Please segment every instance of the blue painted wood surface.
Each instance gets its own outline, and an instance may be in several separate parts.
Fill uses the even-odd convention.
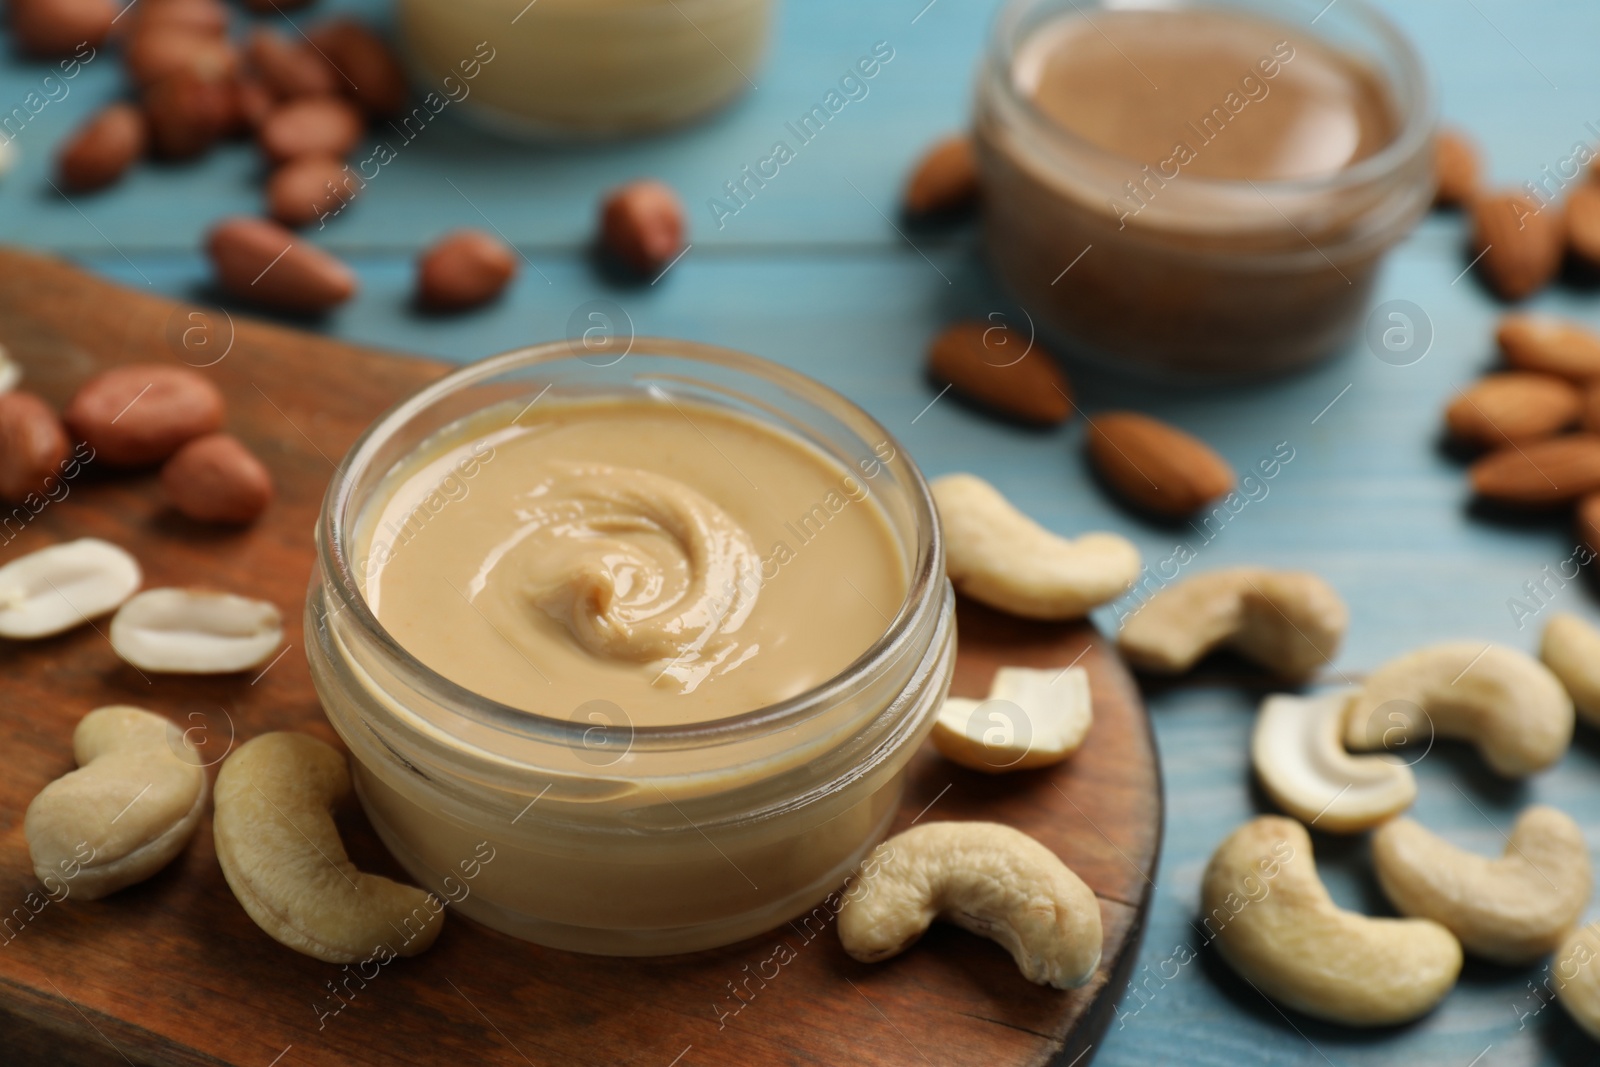
[[[925,142],[962,123],[993,0],[789,0],[756,91],[731,110],[689,130],[624,145],[558,150],[497,142],[447,114],[403,149],[353,208],[313,238],[355,264],[364,290],[318,327],[353,340],[462,360],[565,334],[574,311],[599,298],[620,305],[639,332],[681,335],[746,349],[806,370],[854,398],[899,435],[928,473],[978,471],[1047,525],[1064,532],[1111,528],[1131,536],[1155,562],[1184,540],[1199,553],[1190,571],[1245,562],[1316,569],[1338,585],[1353,609],[1349,641],[1324,683],[1358,675],[1418,643],[1464,636],[1534,650],[1540,623],[1557,608],[1600,618],[1588,577],[1554,592],[1553,605],[1520,628],[1507,602],[1574,553],[1574,537],[1561,520],[1506,526],[1471,516],[1461,468],[1437,449],[1440,407],[1493,361],[1490,333],[1499,309],[1462,270],[1460,219],[1430,217],[1387,263],[1377,298],[1411,300],[1433,325],[1427,357],[1404,368],[1379,361],[1363,344],[1301,377],[1221,392],[1175,391],[1079,376],[1084,407],[1136,406],[1201,433],[1243,471],[1285,441],[1295,458],[1216,536],[1144,525],[1108,502],[1084,472],[1080,422],[1047,434],[1010,429],[936,396],[920,375],[926,340],[952,316],[1012,310],[988,279],[970,231],[906,241],[888,224],[908,163]],[[1095,1057],[1100,1065],[1404,1064],[1437,1067],[1600,1063],[1600,1049],[1531,991],[1542,972],[1472,965],[1444,1007],[1417,1026],[1364,1035],[1281,1015],[1202,952],[1194,919],[1199,873],[1217,842],[1263,806],[1250,784],[1246,745],[1260,689],[1248,680],[1212,676],[1150,694],[1168,789],[1167,838],[1137,986]],[[1417,42],[1435,76],[1445,117],[1477,133],[1501,183],[1535,178],[1600,129],[1600,7],[1586,0],[1389,0],[1384,5]],[[0,240],[60,251],[131,285],[207,300],[197,238],[217,217],[258,207],[258,163],[237,146],[194,166],[145,168],[113,191],[66,203],[45,184],[52,149],[64,133],[117,91],[119,72],[101,56],[19,132],[20,165],[0,186]],[[1578,817],[1600,848],[1600,736],[1584,730],[1560,767],[1519,787],[1492,781],[1468,751],[1443,745],[1421,762],[1417,817],[1463,846],[1497,854],[1503,831],[1525,803],[1550,802]],[[586,256],[598,191],[646,173],[671,181],[689,202],[693,249],[657,286],[619,287],[600,278]],[[436,233],[486,220],[514,241],[530,263],[501,304],[457,319],[421,317],[408,308],[412,256]],[[853,102],[752,203],[718,230],[705,203],[879,40],[896,51],[864,99]],[[1333,892],[1345,904],[1383,912],[1363,843],[1318,838],[1319,857]],[[0,61],[0,112],[42,84],[47,66]],[[1600,325],[1600,294],[1554,288],[1532,302]],[[324,4],[357,8],[383,19],[380,3]]]

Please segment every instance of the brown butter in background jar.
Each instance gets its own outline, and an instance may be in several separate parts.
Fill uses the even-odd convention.
[[[1381,256],[1410,230],[1432,200],[1433,102],[1414,52],[1387,21],[1357,0],[1340,5],[1310,27],[1310,15],[1292,24],[1255,12],[1263,5],[1206,3],[1178,8],[1116,7],[1108,0],[1013,0],[1000,15],[977,91],[976,138],[985,188],[985,234],[989,255],[1020,302],[1074,353],[1123,368],[1181,378],[1210,378],[1294,369],[1331,354],[1360,328]]]

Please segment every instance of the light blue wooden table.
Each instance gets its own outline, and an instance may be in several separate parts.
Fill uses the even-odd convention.
[[[620,146],[558,151],[497,142],[445,117],[402,150],[355,205],[314,239],[355,264],[363,293],[320,327],[352,340],[462,360],[566,334],[573,312],[595,298],[621,305],[639,332],[680,335],[749,350],[805,370],[856,399],[901,438],[930,475],[964,468],[984,474],[1041,521],[1062,532],[1107,528],[1132,536],[1154,561],[1185,539],[1200,553],[1195,569],[1243,563],[1315,568],[1339,586],[1352,608],[1350,639],[1326,681],[1360,673],[1419,643],[1462,636],[1535,649],[1539,624],[1557,607],[1600,618],[1588,576],[1561,590],[1539,618],[1519,629],[1507,601],[1573,553],[1574,537],[1561,521],[1512,527],[1470,517],[1461,469],[1437,450],[1438,412],[1454,390],[1490,365],[1496,306],[1462,270],[1460,220],[1430,217],[1387,264],[1378,299],[1407,299],[1422,308],[1436,335],[1429,355],[1409,367],[1386,365],[1359,344],[1326,366],[1296,379],[1206,395],[1079,378],[1084,407],[1138,406],[1204,435],[1242,470],[1286,441],[1295,458],[1214,540],[1144,525],[1109,503],[1087,478],[1080,452],[1081,421],[1050,434],[1022,433],[935,398],[920,373],[926,341],[949,318],[1009,308],[980,263],[969,231],[907,244],[888,221],[909,162],[927,141],[965,121],[973,69],[994,0],[789,0],[756,91],[729,112],[685,132]],[[1543,972],[1469,965],[1458,989],[1434,1016],[1395,1033],[1359,1034],[1283,1016],[1205,955],[1187,964],[1200,873],[1216,843],[1263,804],[1251,787],[1245,748],[1260,690],[1248,680],[1211,677],[1151,695],[1168,790],[1166,842],[1141,972],[1095,1061],[1103,1065],[1397,1064],[1451,1067],[1600,1063],[1600,1049],[1532,992]],[[1600,4],[1578,0],[1385,0],[1431,65],[1446,118],[1473,129],[1490,153],[1496,181],[1520,183],[1600,136]],[[106,56],[95,61],[15,137],[21,163],[0,185],[0,240],[58,251],[131,285],[193,298],[205,283],[196,240],[218,216],[258,209],[257,161],[235,146],[194,167],[146,167],[111,192],[66,203],[45,184],[52,149],[66,131],[117,92],[119,73]],[[1416,816],[1463,846],[1497,854],[1515,813],[1528,802],[1550,802],[1579,817],[1600,849],[1600,736],[1585,730],[1559,768],[1518,787],[1491,780],[1468,751],[1442,746],[1422,762]],[[586,258],[598,190],[638,174],[669,180],[689,203],[693,248],[658,286],[622,289],[603,282]],[[407,307],[412,258],[423,243],[450,227],[488,223],[514,241],[529,262],[503,303],[457,319],[420,318]],[[895,51],[866,98],[852,103],[751,204],[719,230],[705,203],[880,40]],[[1319,859],[1336,897],[1349,906],[1383,910],[1362,843],[1318,839]],[[22,101],[48,70],[9,58],[0,63],[0,111]],[[1556,288],[1533,303],[1600,325],[1600,295]]]

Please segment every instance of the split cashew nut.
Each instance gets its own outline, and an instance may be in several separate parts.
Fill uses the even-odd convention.
[[[1586,909],[1593,887],[1589,856],[1582,830],[1571,818],[1554,808],[1535,805],[1520,815],[1507,841],[1503,857],[1493,860],[1459,849],[1409,818],[1393,821],[1376,832],[1372,842],[1377,877],[1387,897],[1403,915],[1435,920],[1453,932],[1468,951],[1496,962],[1515,965],[1528,963],[1554,950]]]
[[[1092,702],[1087,671],[1078,666],[1064,670],[1001,666],[993,680],[987,701],[956,697],[947,698],[937,716],[930,738],[939,752],[954,762],[977,771],[996,773],[1037,768],[1061,762],[1078,751],[1092,723]]]
[[[875,962],[897,955],[917,940],[935,918],[944,918],[1006,947],[1028,980],[1064,989],[1085,985],[1098,970],[1103,938],[1099,906],[1093,891],[1045,846],[1012,827],[986,822],[932,822],[910,829],[886,842],[887,856],[859,896],[848,895],[837,919],[841,943],[847,953],[861,962]]]
[[[1331,833],[1355,833],[1383,823],[1408,808],[1417,796],[1417,785],[1410,767],[1389,756],[1354,757],[1344,749],[1342,734],[1350,691],[1342,691],[1308,699],[1286,695],[1269,696],[1263,704],[1254,729],[1251,753],[1255,772],[1264,790],[1278,806],[1301,821]]]
[[[1570,932],[1559,947],[1552,968],[1557,980],[1556,996],[1580,1027],[1596,1040],[1600,1042],[1600,923],[1595,923]]]
[[[1072,620],[1128,591],[1139,576],[1141,564],[1137,548],[1125,538],[1110,533],[1089,533],[1073,540],[1054,535],[1018,510],[990,484],[970,474],[953,474],[935,480],[931,485],[945,537],[947,574],[957,591],[996,609],[1021,617],[1045,620]]]
[[[1593,726],[1600,728],[1600,631],[1579,617],[1565,613],[1554,616],[1544,629],[1540,658],[1562,683],[1574,702],[1577,714]]]
[[[1373,918],[1341,909],[1334,903],[1317,874],[1309,835],[1299,822],[1281,817],[1261,816],[1242,826],[1221,844],[1206,867],[1201,890],[1202,919],[1224,960],[1260,993],[1311,1016],[1353,1026],[1391,1025],[1417,1018],[1435,1007],[1454,985],[1462,965],[1462,948],[1452,933],[1432,920]]]
[[[1120,652],[1132,666],[1149,672],[1180,673],[1189,670],[1207,654],[1224,646],[1288,679],[1305,678],[1336,655],[1348,622],[1348,610],[1334,588],[1315,574],[1240,567],[1201,574],[1158,591],[1127,620],[1118,639]]]
[[[332,809],[350,793],[351,784],[344,757],[332,747],[303,733],[279,732],[258,736],[231,753],[217,776],[213,831],[218,859],[229,886],[252,920],[267,934],[288,947],[330,963],[350,963],[378,954],[410,956],[428,949],[442,928],[443,906],[431,893],[357,870],[349,860],[332,817]]]
[[[129,706],[107,706],[92,711],[78,723],[73,736],[74,758],[80,767],[46,786],[28,806],[23,829],[37,876],[49,886],[52,879],[67,882],[72,894],[94,900],[150,877],[176,857],[195,832],[207,801],[207,779],[199,754],[174,723],[149,711]]]
[[[1511,648],[1474,642],[1452,642],[1425,647],[1390,661],[1369,677],[1346,711],[1345,742],[1355,751],[1429,743],[1434,735],[1473,742],[1490,768],[1503,777],[1518,778],[1546,768],[1558,761],[1568,748],[1574,728],[1574,706],[1557,677],[1537,661]]]

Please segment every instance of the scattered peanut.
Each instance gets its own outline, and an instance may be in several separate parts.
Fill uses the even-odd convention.
[[[1122,536],[1094,532],[1071,540],[1053,534],[1016,509],[992,485],[970,474],[953,474],[935,480],[931,485],[945,538],[947,574],[957,591],[999,610],[1027,618],[1054,620],[1080,618],[1094,607],[1114,599],[1130,588],[1139,575],[1140,559],[1137,549]]]
[[[138,593],[120,607],[110,623],[109,637],[114,650],[122,659],[140,669],[151,673],[214,674],[232,673],[264,665],[283,642],[282,620],[278,609],[270,603],[224,593],[193,589],[159,588]]]
[[[196,521],[241,525],[254,522],[270,503],[274,492],[271,476],[265,466],[236,437],[218,433],[197,438],[184,445],[166,463],[161,470],[161,482],[168,498],[177,511]]]
[[[227,132],[234,115],[231,92],[227,80],[184,70],[177,70],[154,81],[144,93],[143,104],[153,152],[163,158],[177,160],[193,158],[204,153]]]
[[[1179,518],[1187,516],[1232,490],[1236,476],[1225,460],[1201,440],[1154,418],[1131,412],[1107,412],[1091,418],[1087,441],[1088,457],[1104,482],[1118,495],[1139,508],[1163,517]]]
[[[1006,947],[1028,980],[1066,990],[1088,983],[1098,969],[1103,937],[1099,905],[1094,893],[1043,844],[1008,826],[981,822],[931,822],[892,837],[884,847],[889,853],[863,895],[846,899],[837,919],[841,944],[851,957],[870,964],[897,955],[912,945],[936,918],[944,918]]]
[[[678,255],[683,242],[685,224],[681,203],[673,190],[662,182],[641,180],[632,182],[611,191],[602,204],[601,239],[603,247],[619,262],[639,275],[655,275]]]
[[[154,363],[137,363],[112,367],[90,378],[70,400],[63,415],[68,428],[94,448],[98,457],[113,466],[138,467],[163,461],[187,441],[222,428],[225,404],[221,393],[211,381],[192,369]]]
[[[305,226],[341,209],[343,204],[354,197],[359,187],[345,181],[345,165],[334,156],[308,155],[290,161],[275,169],[267,181],[266,194],[268,212],[272,218],[288,226]]]
[[[51,58],[73,55],[81,46],[99,47],[112,31],[119,7],[110,0],[14,0],[9,6],[11,29],[24,50],[35,56]]]
[[[1002,773],[1053,765],[1073,755],[1082,745],[1093,719],[1088,673],[1080,667],[1041,669],[1007,666],[997,671],[986,701],[949,696],[939,711],[930,737],[937,751],[957,764],[986,773]]]
[[[399,59],[381,38],[359,22],[348,18],[339,18],[315,27],[309,34],[311,44],[329,58],[339,75],[339,89],[349,94],[368,115],[376,119],[393,118],[405,111],[409,93],[405,71]]]
[[[45,494],[48,479],[58,476],[72,449],[64,427],[52,408],[33,393],[11,391],[0,394],[0,499],[8,503],[20,503],[31,494]]]
[[[0,567],[0,638],[31,639],[59,634],[116,609],[138,589],[143,577],[137,561],[125,550],[99,539],[84,538],[31,552]]]
[[[301,40],[291,40],[277,31],[257,27],[248,37],[244,51],[245,57],[272,95],[281,100],[331,95],[339,91],[339,77],[329,61],[313,47]]]
[[[1251,756],[1256,777],[1276,805],[1305,824],[1330,833],[1355,833],[1377,826],[1410,807],[1417,795],[1417,784],[1410,768],[1392,757],[1354,757],[1345,750],[1342,734],[1350,691],[1341,691],[1309,699],[1286,695],[1269,696],[1262,705],[1252,737]]]
[[[1058,425],[1069,418],[1074,408],[1068,383],[1051,353],[1006,326],[975,321],[953,324],[934,338],[929,350],[928,373],[935,382],[950,385],[961,395],[1001,415],[1036,425]]]
[[[207,249],[222,287],[237,297],[264,306],[295,313],[310,314],[322,312],[348,300],[358,289],[355,276],[345,264],[323,251],[296,238],[290,231],[265,220],[235,217],[217,224],[208,238]]]
[[[364,124],[361,115],[353,105],[337,97],[322,96],[296,99],[284,104],[269,114],[257,134],[258,143],[271,162],[281,163],[307,155],[343,157],[354,148],[362,133]]]
[[[24,832],[36,875],[49,886],[52,878],[65,881],[72,894],[91,901],[153,876],[181,852],[198,827],[207,799],[207,778],[197,751],[176,725],[159,715],[131,706],[105,706],[88,713],[73,732],[74,756],[79,768],[47,785],[29,804],[24,821]]]
[[[350,779],[343,755],[321,741],[300,733],[270,733],[251,739],[228,756],[216,779],[213,830],[217,856],[228,884],[252,920],[273,939],[294,950],[331,963],[346,963],[365,958],[384,945],[395,955],[412,956],[430,947],[443,925],[443,904],[427,892],[357,870],[348,858],[331,813],[350,793]]]
[[[479,230],[458,230],[445,236],[424,251],[417,263],[417,299],[423,306],[439,310],[459,310],[478,306],[496,298],[515,275],[517,268],[516,254],[495,237]]]
[[[98,113],[66,142],[58,158],[58,175],[63,187],[72,191],[90,191],[113,184],[144,154],[149,137],[144,113],[129,103],[114,103]]]

